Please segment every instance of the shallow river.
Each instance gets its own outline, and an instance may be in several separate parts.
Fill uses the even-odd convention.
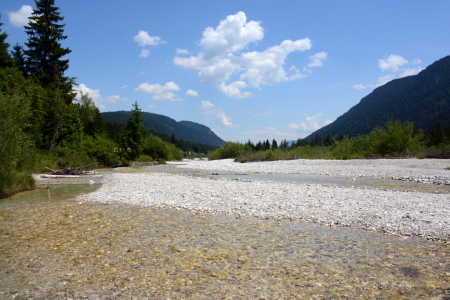
[[[184,211],[146,208],[118,204],[80,203],[70,199],[79,194],[95,190],[100,184],[87,184],[90,179],[62,180],[46,189],[44,183],[39,189],[22,193],[0,201],[0,299],[230,299],[450,299],[450,247],[421,239],[396,237],[348,228],[335,228],[312,224],[287,221],[278,222],[218,215],[196,214]]]

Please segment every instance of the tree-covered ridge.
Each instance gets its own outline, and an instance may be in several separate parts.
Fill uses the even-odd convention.
[[[446,56],[432,64],[418,74],[399,79],[393,80],[377,88],[335,121],[311,134],[307,140],[311,140],[315,135],[337,137],[342,134],[354,136],[368,134],[377,127],[383,126],[386,122],[393,120],[414,122],[416,131],[420,129],[429,132],[440,122],[445,127],[450,127],[450,56]]]
[[[222,146],[225,142],[221,139],[209,128],[200,124],[188,121],[180,121],[178,122],[166,116],[147,112],[143,112],[143,123],[146,128],[151,131],[163,134],[170,137],[173,133],[175,135],[177,140],[182,140],[193,143],[214,146]],[[125,124],[130,116],[130,111],[118,111],[116,112],[107,112],[101,113],[103,120]]]

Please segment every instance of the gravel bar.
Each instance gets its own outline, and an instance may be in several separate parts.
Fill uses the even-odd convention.
[[[389,179],[411,181],[423,183],[442,184],[450,185],[450,170],[445,169],[450,167],[450,159],[366,159],[344,160],[308,160],[304,159],[294,160],[277,161],[242,163],[237,163],[232,159],[210,161],[200,160],[185,160],[182,165],[176,165],[180,168],[201,169],[231,172],[248,173],[301,174],[308,174],[334,176],[386,178]]]
[[[405,192],[359,188],[344,188],[333,186],[288,183],[206,178],[156,173],[116,173],[104,177],[100,188],[93,193],[77,197],[78,201],[118,202],[135,205],[180,209],[205,213],[234,215],[238,217],[254,217],[266,219],[289,219],[323,224],[333,226],[347,226],[372,231],[404,236],[418,236],[433,240],[450,242],[450,195],[414,192]],[[230,160],[212,161],[191,161],[180,167],[227,171],[273,173],[297,173],[341,176],[388,177],[416,179],[435,184],[446,184],[450,177],[450,171],[444,169],[450,165],[450,160],[353,160],[349,161],[309,160],[282,161],[239,164]]]

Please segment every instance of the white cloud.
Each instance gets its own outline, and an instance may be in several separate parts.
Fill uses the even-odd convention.
[[[419,59],[415,59],[410,63],[406,59],[398,55],[392,54],[386,59],[380,59],[378,63],[378,67],[382,70],[385,75],[379,77],[377,83],[378,84],[367,84],[369,85],[359,84],[353,85],[353,88],[357,89],[374,88],[381,86],[394,79],[418,74],[418,73],[424,69],[422,67],[406,68],[401,68],[402,66],[406,66],[410,64],[417,65],[423,62]],[[386,72],[390,72],[392,74],[386,74]],[[398,72],[402,72],[399,76]]]
[[[425,69],[421,67],[416,67],[418,68],[409,68],[405,69],[401,75],[400,76],[400,77],[404,77],[418,74],[420,72]]]
[[[236,128],[240,126],[236,124],[233,124],[230,117],[225,114],[221,108],[217,108],[214,104],[209,101],[202,101],[201,106],[202,109],[205,115],[214,115],[217,121],[223,126],[230,128]]]
[[[285,69],[285,60],[290,53],[297,51],[304,51],[312,48],[312,42],[307,38],[294,41],[285,39],[280,45],[273,46],[261,52],[257,51],[247,52],[243,51],[251,44],[262,40],[264,36],[264,31],[259,22],[253,21],[248,21],[244,11],[236,14],[227,16],[215,29],[211,27],[205,28],[200,44],[202,51],[197,56],[183,57],[174,57],[173,63],[182,67],[198,71],[198,75],[204,83],[216,85],[219,90],[229,97],[236,98],[243,98],[250,97],[253,93],[241,91],[242,89],[252,87],[259,88],[263,85],[271,85],[304,77],[294,65]],[[326,52],[317,53],[317,64],[326,58]],[[228,83],[232,76],[239,76],[239,80]],[[187,50],[176,50],[180,54],[187,54]]]
[[[198,92],[197,92],[193,90],[189,90],[185,93],[190,96],[196,97],[198,96]]]
[[[155,46],[166,42],[159,37],[157,36],[150,36],[147,31],[140,30],[138,34],[134,37],[134,40],[139,46],[144,47],[147,45],[151,46]]]
[[[184,54],[187,55],[191,53],[186,49],[176,49],[176,53],[182,55]]]
[[[121,98],[121,97],[117,95],[113,95],[109,96],[105,99],[101,96],[100,91],[99,89],[95,89],[95,90],[88,87],[84,84],[81,84],[77,86],[79,87],[74,89],[77,93],[76,98],[77,99],[79,100],[81,96],[81,93],[86,94],[91,98],[92,98],[97,108],[102,109],[106,109],[107,107],[108,106],[104,104],[110,104],[115,103],[119,101],[127,101],[129,100],[125,98]]]
[[[204,111],[206,114],[210,114],[214,113],[213,110],[215,107],[216,106],[209,101],[202,101],[201,107]]]
[[[85,84],[80,84],[77,89],[76,87],[74,90],[77,91],[77,98],[81,97],[81,93],[86,94],[84,95],[88,94],[89,97],[93,99],[96,104],[102,101],[103,101],[103,99],[100,94],[100,90],[98,89],[96,90],[88,88]]]
[[[149,56],[150,55],[150,51],[147,49],[142,49],[140,55],[138,56],[144,58]]]
[[[408,61],[401,56],[393,54],[386,59],[380,59],[379,62],[379,68],[383,71],[397,72],[399,71],[401,66],[409,63],[408,62]]]
[[[301,131],[308,132],[312,132],[317,130],[321,128],[322,127],[318,125],[318,121],[317,119],[323,114],[319,113],[310,117],[309,115],[305,114],[305,118],[306,120],[300,123],[296,123],[294,122],[290,124],[289,123],[289,128],[303,130]]]
[[[121,99],[120,96],[116,95],[113,95],[108,97],[103,101],[110,103],[115,103],[119,101]]]
[[[130,87],[127,85],[125,85],[120,88],[122,89]]]
[[[156,105],[150,104],[146,106],[148,107],[146,108],[152,109],[156,108]]]
[[[163,87],[159,84],[154,84],[144,83],[140,84],[136,89],[135,87],[135,91],[140,91],[155,95],[151,98],[157,101],[167,100],[172,101],[183,101],[183,99],[177,97],[172,91],[178,91],[181,89],[173,82],[167,82]]]
[[[238,127],[238,125],[233,125],[233,123],[231,121],[230,117],[226,115],[226,114],[222,112],[223,113],[219,113],[217,116],[218,119],[221,123],[223,125],[226,127]]]
[[[320,52],[310,56],[310,62],[308,65],[308,67],[312,68],[313,67],[318,67],[323,65],[323,61],[327,59],[327,52]]]
[[[253,95],[249,92],[241,92],[240,89],[247,87],[247,84],[243,81],[236,81],[232,83],[229,85],[227,87],[223,81],[218,87],[219,90],[223,92],[226,96],[233,98],[247,98]]]
[[[246,47],[250,43],[262,40],[264,33],[263,29],[260,25],[260,22],[251,21],[247,22],[247,18],[244,12],[241,11],[236,14],[227,16],[225,20],[220,21],[219,25],[214,29],[210,27],[206,28],[203,33],[203,37],[200,42],[204,49],[205,56],[208,58],[239,51]]]
[[[291,128],[297,130],[301,132],[300,137],[303,138],[310,134],[311,133],[327,125],[332,123],[333,121],[329,120],[325,121],[322,125],[319,125],[319,123],[318,118],[322,116],[322,115],[323,114],[319,113],[310,117],[309,115],[305,114],[305,121],[298,123],[292,122],[294,123],[289,124],[289,128]]]
[[[382,76],[378,78],[378,84],[375,86],[377,87],[381,86],[392,80],[396,78],[396,76],[391,74],[389,75]]]
[[[33,12],[33,8],[31,6],[27,5],[22,5],[22,7],[16,12],[10,12],[9,15],[9,19],[12,25],[16,27],[22,27],[29,24],[29,17],[31,16]]]

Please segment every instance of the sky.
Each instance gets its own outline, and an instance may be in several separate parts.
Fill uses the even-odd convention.
[[[186,120],[206,125],[225,141],[297,140],[334,121],[376,88],[391,80],[416,74],[437,60],[450,54],[450,0],[373,1],[327,0],[310,1],[296,0],[227,0],[101,1],[83,0],[71,1],[55,0],[63,20],[66,39],[61,42],[63,47],[68,47],[72,52],[64,58],[70,60],[66,75],[76,77],[76,90],[89,94],[101,112],[131,110],[133,103],[137,102],[142,111],[165,115],[177,121]],[[34,0],[2,0],[0,7],[2,30],[9,35],[6,41],[12,46],[16,44],[24,45],[28,38],[23,29],[35,5]]]

